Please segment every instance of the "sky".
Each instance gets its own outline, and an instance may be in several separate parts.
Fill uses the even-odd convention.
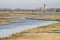
[[[13,9],[17,8],[26,9],[33,9],[43,7],[43,4],[46,4],[48,8],[60,8],[60,0],[0,0],[0,8],[9,8]]]

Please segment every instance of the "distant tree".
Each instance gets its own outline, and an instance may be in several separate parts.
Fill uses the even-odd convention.
[[[60,9],[56,9],[56,12],[60,12]]]

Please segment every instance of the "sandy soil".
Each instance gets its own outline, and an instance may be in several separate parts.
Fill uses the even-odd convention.
[[[40,27],[34,28],[30,30],[26,30],[23,32],[28,33],[26,32],[31,33],[37,33],[41,32],[39,33],[43,32],[44,34],[44,32],[53,33],[60,33],[60,23],[55,23],[57,24],[53,24]]]
[[[28,33],[26,36],[26,34],[22,36],[15,36],[13,37],[0,39],[1,40],[60,40],[60,34],[56,33],[58,34],[54,33],[53,34],[47,33],[38,33],[40,34],[34,33]]]
[[[35,28],[30,30],[26,30],[22,32],[18,33],[20,32],[12,34],[10,37],[0,38],[0,40],[60,40],[60,31],[59,33],[60,29],[60,23],[56,23],[58,24],[54,24],[41,27]]]

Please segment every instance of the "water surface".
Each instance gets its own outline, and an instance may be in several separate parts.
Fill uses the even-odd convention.
[[[58,21],[48,21],[44,20],[46,21],[42,20],[34,20],[22,18],[8,18],[8,20],[20,20],[25,21],[21,23],[17,23],[6,25],[0,26],[0,37],[6,37],[16,32],[20,32],[26,30],[34,28],[41,26],[50,25],[48,24],[58,23]]]

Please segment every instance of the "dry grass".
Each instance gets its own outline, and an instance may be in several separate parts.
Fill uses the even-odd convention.
[[[44,33],[41,34],[31,33],[24,36],[20,37],[18,37],[14,40],[60,40],[60,34],[42,34]]]
[[[16,20],[8,20],[4,18],[5,19],[1,19],[0,17],[0,26],[10,24],[19,22],[23,22],[24,21]]]
[[[60,20],[60,12],[46,12],[46,14],[42,13],[42,12],[14,13],[12,12],[12,13],[0,13],[0,18],[31,18],[31,19],[38,19],[38,20]],[[50,14],[52,14],[52,16]],[[47,15],[47,14],[49,14]],[[46,16],[45,16],[46,15]],[[48,16],[49,15],[49,16]]]
[[[39,17],[35,16],[37,17],[31,17],[27,19],[39,20],[51,20],[56,21],[60,21],[60,16],[56,16],[44,17]]]
[[[15,33],[10,36],[11,37],[1,38],[1,40],[60,40],[60,31],[59,33],[60,29],[60,23],[56,23],[58,24],[55,24],[44,26],[36,28],[34,28],[30,30],[26,30],[24,31],[19,33]]]
[[[52,24],[52,25],[42,26],[42,27],[34,28],[30,30],[25,30],[26,31],[20,32],[20,33],[16,33],[11,35],[10,37],[0,38],[0,40],[60,40],[60,23],[57,23],[57,24]],[[21,13],[21,14],[20,13],[15,13],[15,14],[13,14],[11,13],[11,14],[9,14],[7,13],[8,15],[5,14],[0,14],[0,15],[2,15],[2,16],[0,16],[0,18],[16,18],[16,17],[19,17],[19,18],[30,18],[30,17],[34,17],[34,19],[39,19],[40,20],[40,19],[43,19],[43,20],[60,20],[60,16],[41,17],[41,14],[40,13],[33,13],[32,14],[30,13],[30,14],[26,13],[24,14],[24,13]],[[53,14],[56,14],[56,13],[53,12]],[[60,14],[60,12],[58,13],[57,14]],[[35,18],[35,17],[37,17]],[[26,33],[28,33],[26,34]],[[49,13],[50,14],[50,13]],[[8,16],[9,15],[9,16]]]
[[[33,29],[24,31],[26,33],[30,33],[28,32],[32,33],[37,33],[42,32],[46,32],[50,33],[48,32],[58,33],[56,32],[60,33],[60,23],[56,23],[56,24],[49,25],[40,27],[34,28]]]
[[[56,33],[52,34],[46,34],[42,33],[38,34],[34,33],[29,33],[29,34],[21,36],[17,36],[10,38],[12,37],[9,38],[5,38],[0,40],[60,40],[60,34],[54,34]]]

